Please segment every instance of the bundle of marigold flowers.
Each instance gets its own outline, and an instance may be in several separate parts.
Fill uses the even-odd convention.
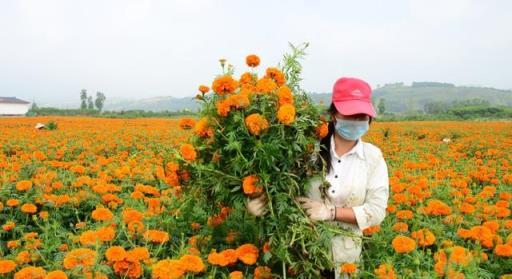
[[[222,74],[215,78],[210,87],[202,84],[196,97],[202,104],[200,118],[193,129],[194,135],[182,147],[179,156],[192,174],[187,189],[189,195],[194,197],[193,209],[181,204],[180,210],[195,222],[200,223],[206,220],[207,226],[202,226],[198,234],[211,236],[204,249],[215,249],[209,256],[210,263],[219,263],[216,272],[232,273],[241,268],[248,269],[239,263],[233,249],[245,243],[252,243],[262,251],[255,259],[254,273],[258,267],[258,274],[270,274],[291,275],[308,278],[318,276],[319,270],[333,267],[329,253],[330,240],[333,233],[344,233],[340,229],[327,224],[313,224],[295,202],[294,197],[306,195],[309,186],[308,179],[314,175],[322,175],[322,170],[317,161],[311,159],[319,151],[318,140],[325,135],[325,123],[321,107],[314,104],[299,86],[301,67],[298,61],[304,54],[306,45],[299,47],[292,46],[293,53],[286,55],[282,66],[266,68],[260,75],[257,69],[261,60],[257,55],[247,55],[246,62],[251,69],[236,78],[232,65],[226,65],[226,60],[221,60]],[[260,195],[267,195],[269,213],[263,218],[250,216],[245,209],[245,203],[248,197],[256,197]],[[214,251],[229,251],[219,253]]]

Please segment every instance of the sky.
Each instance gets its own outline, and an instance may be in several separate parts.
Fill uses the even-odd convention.
[[[357,77],[365,80],[373,87],[393,82],[432,81],[448,82],[460,85],[473,85],[512,89],[512,0],[470,0],[314,1],[174,0],[1,0],[0,5],[0,96],[16,96],[29,101],[56,102],[78,99],[82,88],[93,94],[98,91],[105,92],[107,99],[126,98],[138,99],[159,96],[185,97],[195,95],[199,84],[209,84],[220,71],[218,59],[224,58],[234,65],[237,76],[248,69],[244,62],[247,54],[258,54],[261,58],[260,72],[278,63],[289,49],[288,43],[310,42],[303,64],[303,89],[314,92],[330,92],[336,79],[344,76]]]

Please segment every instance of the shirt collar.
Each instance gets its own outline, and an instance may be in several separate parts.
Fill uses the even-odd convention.
[[[359,138],[356,143],[356,145],[345,154],[343,155],[348,155],[354,153],[361,159],[365,159],[364,155],[363,146],[363,142],[361,138]],[[340,159],[341,157],[336,154],[335,149],[335,142],[334,137],[335,137],[334,133],[331,137],[331,141],[330,145],[331,147],[330,154],[331,152],[331,157],[334,158]]]

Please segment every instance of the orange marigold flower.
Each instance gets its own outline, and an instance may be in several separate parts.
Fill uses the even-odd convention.
[[[289,125],[294,122],[295,118],[295,108],[292,104],[287,104],[280,106],[280,107],[277,113],[277,117],[279,121],[280,122],[285,125]]]
[[[451,213],[451,209],[448,205],[443,202],[439,200],[433,199],[435,200],[430,200],[427,205],[424,212],[429,215],[437,216],[444,215],[448,215]]]
[[[392,246],[397,253],[408,253],[412,251],[416,248],[416,242],[412,239],[408,237],[399,235],[394,238],[392,242]]]
[[[104,242],[112,241],[115,238],[116,232],[113,226],[105,226],[107,227],[99,228],[96,232],[96,234],[99,239]]]
[[[281,86],[285,84],[285,76],[283,72],[282,72],[278,69],[274,67],[269,67],[271,68],[267,68],[266,73],[266,77],[272,78],[277,84],[279,86]]]
[[[9,221],[5,223],[2,227],[2,229],[6,231],[10,231],[16,227],[16,225],[13,221]]]
[[[97,221],[108,221],[112,220],[113,216],[113,213],[107,208],[99,207],[92,211],[92,218]]]
[[[277,89],[278,86],[274,80],[268,77],[264,77],[259,80],[258,80],[256,84],[256,88],[257,92],[264,93],[270,93]]]
[[[228,99],[222,100],[216,102],[217,114],[222,117],[226,117],[228,115],[231,110],[231,101],[228,97]]]
[[[185,160],[189,161],[193,161],[195,160],[197,155],[193,145],[189,144],[183,144],[182,146],[181,144],[180,151],[181,155]]]
[[[254,273],[254,279],[268,279],[272,278],[272,272],[270,268],[266,266],[259,266],[255,268]]]
[[[234,271],[229,274],[229,279],[243,279],[243,273],[240,271]]]
[[[139,278],[142,276],[143,272],[142,267],[139,261],[138,261],[121,260],[114,263],[113,266],[114,272],[118,275],[124,278]]]
[[[21,191],[27,191],[31,189],[33,184],[32,185],[32,181],[28,180],[23,180],[18,182],[17,182],[16,186],[16,190]]]
[[[163,243],[168,241],[169,240],[169,236],[167,232],[158,230],[147,230],[144,234],[144,238],[149,241],[156,243]]]
[[[278,100],[279,98],[279,104],[280,106],[286,104],[293,104],[294,102],[293,96],[291,91],[289,87],[285,85],[282,86],[277,89]]]
[[[127,252],[127,258],[131,260],[132,261],[146,261],[150,259],[150,255],[148,249],[144,247],[136,247]]]
[[[382,264],[380,264],[378,268],[374,270],[374,272],[378,279],[396,279],[397,277],[395,273],[395,271],[392,265],[384,263]]]
[[[251,176],[246,176],[243,180],[242,186],[244,193],[248,195],[252,195],[257,193],[261,193],[263,191],[263,187],[262,187],[256,184],[259,180],[258,176],[256,175],[249,175]]]
[[[195,123],[195,120],[190,118],[181,118],[179,122],[179,124],[180,128],[184,130],[188,130],[194,127]]]
[[[251,244],[246,244],[239,246],[236,250],[236,252],[239,260],[248,265],[252,265],[255,264],[259,254],[258,248],[255,245]]]
[[[33,214],[37,212],[37,208],[34,204],[30,203],[27,203],[22,205],[21,210],[22,212],[30,214]]]
[[[367,236],[371,235],[380,231],[381,230],[381,226],[379,225],[376,225],[369,227],[363,230],[363,234]]]
[[[355,273],[357,269],[357,265],[353,263],[343,263],[340,267],[340,272],[342,273],[346,273],[350,274]]]
[[[219,77],[215,79],[212,85],[213,90],[218,94],[222,96],[223,95],[231,94],[234,93],[238,86],[238,82],[235,80],[229,75],[225,75]]]
[[[504,244],[500,244],[496,245],[494,250],[494,254],[501,257],[512,257],[512,245]]]
[[[202,260],[199,256],[193,255],[185,255],[180,258],[180,262],[182,263],[182,267],[187,271],[195,273],[199,273],[204,271],[206,268]]]
[[[242,74],[239,81],[242,86],[247,84],[254,85],[255,83],[255,75],[251,74],[253,73],[245,72],[247,73]]]
[[[63,264],[64,268],[69,269],[78,268],[76,267],[83,268],[93,266],[95,262],[97,254],[94,250],[89,249],[85,248],[77,248],[67,253],[63,260]]]
[[[194,132],[200,137],[205,138],[209,138],[213,136],[214,132],[213,128],[208,125],[208,119],[205,117],[203,117],[197,122],[194,128]]]
[[[402,219],[411,220],[413,217],[413,212],[410,210],[400,210],[396,212],[396,216],[398,219]]]
[[[177,260],[168,259],[164,260],[161,260],[154,264],[152,268],[152,279],[176,279],[180,278],[185,274],[185,270],[183,266],[181,261]]]
[[[16,267],[16,263],[14,261],[10,260],[0,260],[0,274],[4,274],[12,272]]]
[[[434,234],[429,230],[426,228],[415,231],[411,233],[411,237],[417,241],[418,245],[422,247],[429,246],[433,244],[434,244],[436,239]]]
[[[67,279],[68,277],[66,273],[60,270],[56,270],[48,273],[44,279]]]
[[[260,59],[257,55],[251,54],[246,57],[246,64],[250,67],[257,67],[260,63]]]
[[[29,266],[23,268],[14,274],[14,279],[44,279],[46,275],[46,271],[41,267]]]
[[[328,123],[324,122],[317,126],[316,130],[316,134],[319,139],[322,139],[328,135]]]
[[[127,254],[124,248],[120,246],[111,246],[113,247],[109,247],[105,252],[105,257],[106,257],[108,261],[114,262],[123,260],[126,258]]]
[[[144,216],[142,215],[144,214],[135,209],[131,208],[125,208],[122,213],[122,216],[123,222],[128,223],[132,221],[142,221]]]
[[[260,135],[264,130],[268,129],[269,125],[269,123],[263,116],[258,113],[253,113],[245,118],[245,123],[247,128],[252,135]]]
[[[245,108],[249,106],[250,105],[250,101],[247,94],[243,93],[241,93],[239,94],[231,95],[229,98],[230,102],[230,106],[236,108],[236,109]]]
[[[210,89],[208,86],[204,85],[200,85],[199,88],[198,88],[201,93],[204,94],[208,93]]]
[[[214,250],[212,250],[208,256],[208,262],[213,265],[218,265],[224,267],[236,263],[238,259],[238,256],[235,249],[227,249],[223,251],[219,253],[218,253]]]

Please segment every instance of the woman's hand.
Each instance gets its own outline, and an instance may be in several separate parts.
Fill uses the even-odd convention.
[[[265,214],[268,210],[267,206],[268,202],[268,200],[266,194],[263,194],[253,199],[249,198],[246,207],[248,211],[248,212],[254,216],[261,216]]]
[[[321,202],[315,201],[311,199],[304,197],[299,197],[295,199],[306,212],[309,218],[314,221],[326,221],[335,220],[335,207],[332,205],[327,205]]]

